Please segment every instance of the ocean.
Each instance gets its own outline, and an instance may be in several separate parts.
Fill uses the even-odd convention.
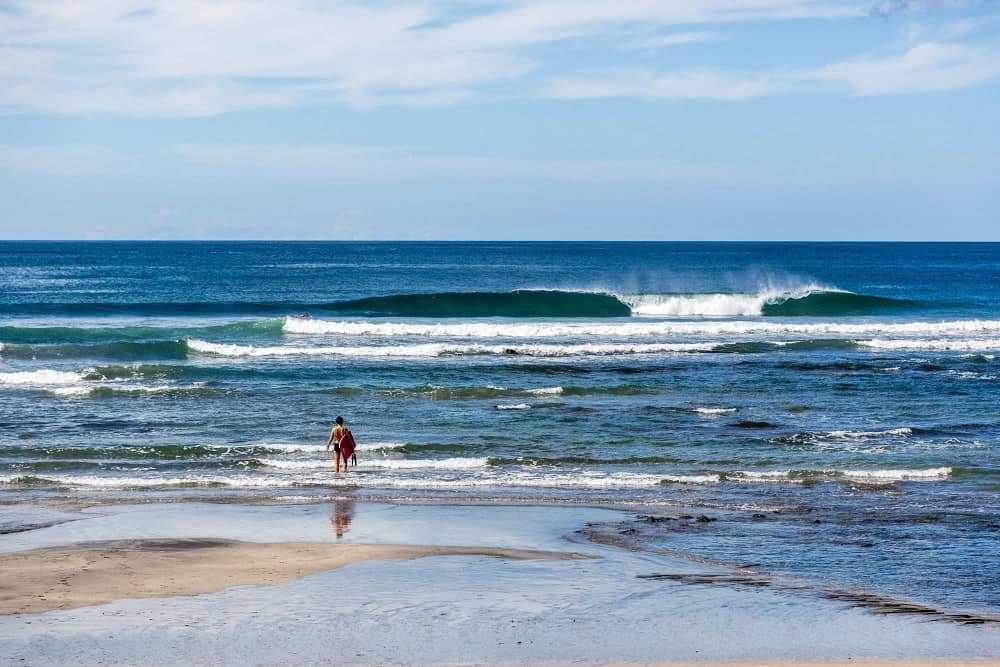
[[[0,504],[177,500],[303,502],[342,496],[391,502],[566,503],[631,507],[649,516],[704,516],[704,520],[648,520],[620,528],[637,549],[655,549],[818,586],[864,591],[960,613],[1000,611],[1000,244],[629,243],[0,242]],[[359,443],[358,468],[336,476],[323,446],[335,416],[343,415]]]

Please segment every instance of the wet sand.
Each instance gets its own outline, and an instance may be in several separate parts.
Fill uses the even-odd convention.
[[[60,515],[19,508],[6,522],[26,529],[0,535],[0,664],[63,665],[336,665],[565,666],[677,667],[694,666],[923,667],[1000,666],[1000,628],[911,613],[882,614],[853,602],[829,598],[812,591],[725,583],[731,572],[703,563],[601,543],[587,537],[600,525],[616,525],[632,512],[580,506],[484,506],[365,503],[339,497],[325,503],[283,505],[186,503],[98,506]],[[351,628],[344,641],[330,641],[334,628]],[[691,584],[713,575],[712,585]]]
[[[362,561],[384,559],[411,559],[436,556],[473,555],[515,559],[551,558],[564,559],[573,558],[573,554],[510,549],[465,547],[343,544],[291,542],[279,543],[256,543],[215,539],[149,539],[145,540],[121,540],[59,548],[48,548],[0,555],[0,614],[34,613],[108,603],[116,600],[205,594],[243,585],[269,586]]]
[[[985,659],[847,659],[827,661],[736,661],[718,662],[714,661],[634,663],[581,663],[577,662],[564,664],[550,663],[535,664],[531,667],[992,667],[1000,665],[1000,660]],[[488,667],[515,667],[517,665],[524,667],[524,663],[511,663],[509,664],[493,664]],[[485,664],[474,663],[469,665],[455,665],[450,667],[487,667]]]

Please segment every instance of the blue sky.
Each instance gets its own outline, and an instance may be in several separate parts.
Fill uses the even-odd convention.
[[[687,0],[482,0],[264,1],[0,0],[0,238],[295,239],[1000,240],[1000,3],[980,0]]]

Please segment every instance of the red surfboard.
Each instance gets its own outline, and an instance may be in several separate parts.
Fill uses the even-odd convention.
[[[350,459],[354,455],[356,448],[356,443],[349,429],[346,429],[339,441],[339,445],[341,456],[345,461]]]

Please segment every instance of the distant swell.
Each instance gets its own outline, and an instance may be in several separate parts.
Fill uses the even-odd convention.
[[[43,345],[3,344],[2,353],[4,357],[22,359],[49,359],[74,358],[116,360],[125,361],[160,360],[183,360],[187,358],[187,343],[183,340],[169,341],[132,341],[92,344],[47,344]]]
[[[631,315],[630,307],[611,294],[571,291],[541,290],[517,290],[509,292],[453,292],[422,294],[399,294],[325,303],[295,302],[163,302],[137,303],[45,303],[0,305],[0,312],[36,315],[272,315],[315,311],[343,313],[353,315],[445,318],[450,317],[617,317]]]
[[[246,320],[224,324],[195,327],[118,326],[114,327],[26,326],[0,326],[0,339],[8,348],[13,345],[38,346],[49,344],[77,345],[84,350],[88,344],[108,343],[117,344],[129,342],[146,342],[152,340],[176,340],[192,336],[217,335],[256,335],[275,336],[281,334],[285,320],[276,318],[263,320]],[[23,309],[29,312],[39,305],[74,309],[74,315],[76,306],[85,304],[29,304]],[[130,313],[131,304],[117,304],[124,309],[123,314]],[[92,314],[86,307],[79,314]],[[97,304],[98,312],[107,305]],[[136,304],[141,309],[151,304]],[[18,306],[18,313],[23,310]],[[181,307],[185,304],[174,304]]]
[[[784,290],[764,289],[750,293],[681,293],[617,295],[608,292],[561,290],[515,290],[507,292],[452,292],[386,295],[323,303],[290,301],[256,302],[150,302],[28,303],[0,306],[0,313],[27,315],[135,315],[139,316],[218,315],[285,315],[305,312],[336,313],[354,316],[446,318],[473,317],[582,318],[626,317],[630,315],[674,317],[799,316],[841,316],[896,312],[915,308],[916,302],[856,293],[813,285]],[[109,335],[109,330],[91,329],[74,332],[64,327],[24,332],[11,327],[1,327],[0,336],[11,342],[42,342],[47,337],[79,336],[84,341],[100,340]],[[235,330],[245,329],[261,333],[273,332],[281,323],[267,321],[228,325]],[[143,327],[123,332],[129,338],[144,335]]]
[[[606,317],[627,316],[631,314],[631,309],[617,298],[609,294],[547,290],[516,290],[509,292],[462,292],[427,294],[414,294],[373,297],[327,305],[325,309],[358,315],[422,317],[487,317],[494,316],[517,317]]]

